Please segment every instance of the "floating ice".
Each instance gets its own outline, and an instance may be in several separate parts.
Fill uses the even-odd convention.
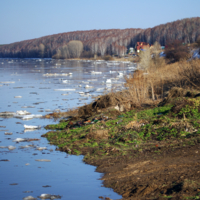
[[[83,84],[89,84],[89,82],[82,81]]]
[[[42,162],[51,162],[51,160],[47,159],[35,159],[35,161]]]
[[[37,198],[35,198],[32,196],[26,196],[28,197],[24,197],[23,200],[37,200]]]
[[[42,127],[40,126],[27,125],[24,125],[24,128],[27,129],[40,129]]]
[[[5,84],[16,83],[13,81],[3,81],[5,82],[0,82],[1,83]]]
[[[12,141],[17,142],[22,142],[27,141],[27,139],[21,138],[16,138],[16,139]]]
[[[0,116],[5,116],[3,117],[10,116],[14,116],[16,114],[14,112],[10,112],[4,111],[6,112],[2,112],[1,111]]]
[[[68,83],[68,80],[62,80],[62,83]]]
[[[104,88],[97,88],[96,91],[100,91],[106,89]]]
[[[14,98],[22,98],[22,96],[14,96]]]
[[[108,71],[111,73],[116,73],[118,71]]]
[[[42,75],[47,77],[51,76],[68,76],[70,74],[64,73],[59,74],[57,73],[47,73]]]
[[[12,135],[14,133],[10,132],[6,132],[3,134],[8,135]]]
[[[77,89],[73,89],[67,88],[69,89],[65,88],[67,89],[54,89],[54,91],[75,91]]]
[[[40,150],[46,150],[48,148],[46,147],[38,147],[35,149]]]
[[[35,118],[40,118],[43,116],[39,114],[36,114],[38,115],[32,114],[30,115],[22,115],[24,116],[18,115],[14,115],[14,117],[19,118],[23,120],[29,120]]]
[[[118,72],[118,77],[123,77],[125,75],[121,72]]]
[[[93,88],[93,86],[86,85],[85,88]]]
[[[111,79],[107,79],[106,82],[107,83],[111,83],[112,82]]]
[[[21,146],[19,147],[23,149],[24,148],[34,147],[33,146],[33,145],[27,145],[23,146]]]
[[[43,194],[42,193],[39,197],[38,195],[38,198],[43,199],[61,199],[61,196],[59,195]]]
[[[15,112],[17,113],[15,114],[20,115],[29,115],[30,113],[25,110],[23,111],[24,110],[20,110]]]
[[[9,150],[13,150],[17,147],[14,146],[11,146],[11,145],[7,147]]]
[[[92,71],[91,70],[91,74],[102,74],[102,72]]]

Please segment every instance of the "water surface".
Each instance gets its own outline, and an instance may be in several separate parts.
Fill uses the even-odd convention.
[[[49,194],[61,195],[63,199],[77,200],[78,199],[98,199],[99,196],[109,197],[112,199],[119,199],[121,196],[113,192],[112,189],[102,187],[102,181],[100,179],[103,174],[95,172],[96,167],[82,163],[83,156],[75,156],[57,151],[55,145],[49,145],[47,139],[40,136],[48,131],[43,128],[46,124],[57,123],[52,120],[35,118],[28,120],[29,121],[11,117],[13,118],[0,118],[0,147],[12,145],[17,148],[13,150],[8,150],[8,148],[0,148],[0,160],[6,159],[10,161],[0,161],[0,186],[1,190],[0,195],[0,199],[9,200],[22,199],[27,196],[37,197],[44,193]],[[0,103],[0,112],[9,111],[15,112],[21,110],[25,110],[33,114],[39,114],[44,115],[56,110],[65,111],[74,107],[80,106],[91,101],[92,96],[96,96],[109,91],[114,87],[121,89],[123,88],[124,79],[122,74],[127,74],[134,70],[135,66],[130,63],[107,62],[101,61],[94,62],[86,61],[71,61],[44,59],[0,59],[0,90],[1,94]],[[24,124],[29,125],[39,125],[43,127],[40,130],[28,131],[24,130]],[[28,138],[41,139],[38,141],[24,142],[14,143],[15,138]],[[47,159],[52,162],[37,162],[36,159]],[[46,147],[47,149],[40,151],[36,147]],[[20,148],[27,145],[33,145],[27,148]],[[5,131],[13,134],[11,135],[5,135]],[[84,92],[84,95],[80,95],[79,92]],[[69,72],[71,75],[66,76]],[[87,88],[84,87],[91,86]]]

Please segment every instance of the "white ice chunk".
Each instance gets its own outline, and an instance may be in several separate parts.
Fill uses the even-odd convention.
[[[112,82],[111,79],[107,79],[106,82],[107,83],[111,83]]]
[[[54,89],[54,91],[75,91],[77,89],[73,89],[68,88],[64,89]]]
[[[26,139],[20,138],[16,138],[16,139],[12,141],[17,142],[22,142],[26,141]]]
[[[85,88],[93,88],[93,86],[86,85]]]
[[[15,114],[20,115],[26,115],[31,114],[25,110],[23,111],[24,110],[20,110],[15,112],[17,113]]]
[[[40,129],[42,127],[40,126],[27,125],[24,125],[24,128],[27,129]]]
[[[102,72],[92,71],[91,70],[91,74],[102,74]]]
[[[43,162],[51,162],[51,160],[47,159],[37,159],[34,161]]]
[[[35,149],[40,150],[44,150],[48,148],[46,147],[38,147]]]
[[[17,147],[13,146],[9,145],[11,146],[8,146],[8,147],[9,150],[13,150]]]
[[[14,96],[14,98],[22,98],[22,96]]]

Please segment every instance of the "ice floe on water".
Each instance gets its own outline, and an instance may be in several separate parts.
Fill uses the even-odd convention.
[[[62,83],[68,83],[70,81],[68,80],[62,80]]]
[[[102,72],[92,71],[91,70],[91,74],[95,75],[98,74],[102,74]]]
[[[32,196],[26,196],[28,197],[24,197],[23,200],[37,200],[37,198],[35,198]]]
[[[26,139],[22,138],[15,138],[17,139],[13,140],[13,142],[21,142],[28,141]]]
[[[0,83],[7,84],[14,84],[16,82],[12,81],[2,81],[4,82],[0,82]]]
[[[7,147],[9,150],[13,150],[17,148],[16,147],[11,145]]]
[[[40,150],[46,150],[48,148],[46,147],[38,147],[35,149]]]
[[[11,132],[5,132],[4,135],[13,135],[13,133]]]
[[[57,76],[68,76],[72,74],[62,73],[47,73],[42,75],[48,77]]]
[[[40,124],[39,126],[34,125],[36,126],[32,125],[24,125],[24,128],[27,129],[40,129],[41,128]]]
[[[112,80],[111,79],[107,79],[106,82],[107,83],[112,83]]]
[[[0,112],[0,117],[10,117],[11,115],[11,117],[15,115],[17,113],[13,112],[6,111],[4,112]]]
[[[64,89],[54,89],[54,91],[75,91],[77,89],[66,88],[62,88]]]
[[[35,159],[35,161],[42,162],[51,162],[51,160],[49,159]]]
[[[93,86],[87,85],[84,87],[88,89],[89,88],[93,88]]]
[[[14,96],[14,98],[22,98],[22,96]]]
[[[32,113],[27,112],[29,111],[23,110],[18,110],[20,111],[16,111],[16,115],[28,115]]]

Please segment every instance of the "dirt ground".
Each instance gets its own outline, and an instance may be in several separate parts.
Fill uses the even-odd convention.
[[[170,98],[173,106],[156,107],[143,108],[140,110],[121,113],[111,110],[105,111],[101,117],[97,114],[80,122],[76,116],[68,120],[59,123],[61,124],[47,126],[47,129],[57,130],[51,131],[43,135],[53,144],[58,145],[58,150],[64,151],[68,153],[85,155],[84,162],[92,165],[97,166],[97,171],[104,174],[102,178],[104,186],[111,188],[116,192],[122,196],[124,200],[163,199],[175,199],[179,200],[186,199],[200,199],[200,138],[199,134],[200,126],[200,101],[197,95],[175,88],[162,103],[164,106]],[[92,115],[94,106],[90,104],[79,109],[79,116]],[[113,105],[111,99],[105,96],[104,100],[95,103],[95,109],[99,104],[102,111],[104,107]],[[139,140],[139,133],[143,133],[142,138],[139,143],[128,143],[132,135]],[[151,138],[145,139],[144,135],[150,133]],[[99,197],[99,198],[108,200],[110,198]],[[109,104],[105,105],[106,97]],[[174,96],[179,97],[174,101]],[[159,140],[158,136],[165,139]],[[126,144],[125,148],[121,143]],[[192,99],[187,99],[189,95]],[[134,135],[134,130],[138,132]],[[141,127],[140,123],[144,123]],[[123,133],[127,133],[128,137]]]
[[[114,189],[114,191],[122,195],[124,199],[128,200],[137,199],[199,199],[200,191],[200,142],[192,146],[178,146],[171,148],[170,146],[156,147],[152,149],[146,149],[141,152],[135,152],[134,156],[129,155],[113,158],[107,158],[99,160],[91,160],[87,163],[98,166],[97,171],[105,174],[102,178],[106,187],[110,187]]]

